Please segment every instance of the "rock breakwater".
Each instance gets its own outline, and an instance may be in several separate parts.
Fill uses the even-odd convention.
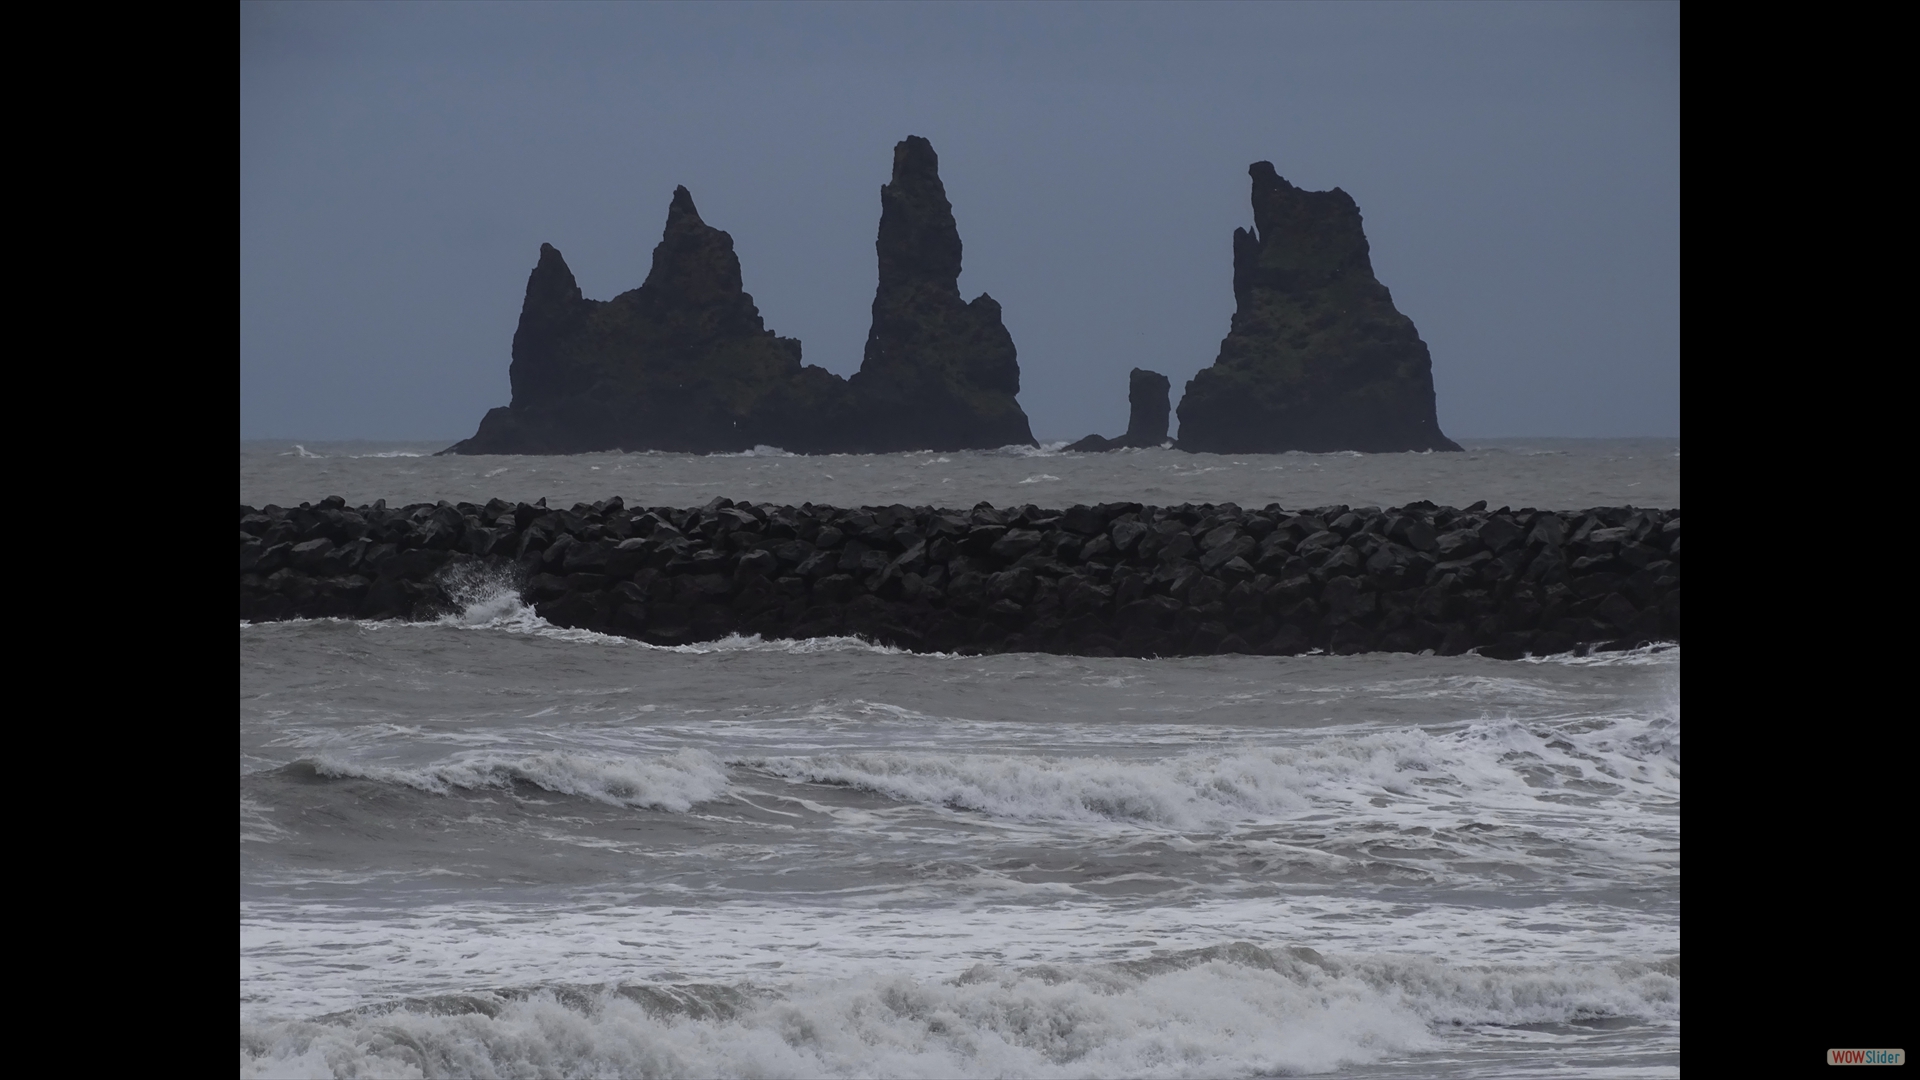
[[[1433,650],[1508,658],[1680,640],[1680,511],[1611,506],[1578,511],[1434,506],[1243,509],[1233,504],[975,508],[782,506],[714,500],[698,508],[629,507],[619,498],[567,508],[507,502],[349,506],[338,496],[293,508],[241,506],[241,619],[263,621],[300,617],[430,618],[457,608],[463,581],[488,580],[511,587],[550,623],[623,635],[666,646],[747,633],[781,639],[853,634],[914,651],[1152,656]]]

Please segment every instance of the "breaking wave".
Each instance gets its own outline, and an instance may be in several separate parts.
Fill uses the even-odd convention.
[[[856,636],[834,636],[804,639],[764,639],[757,635],[733,634],[717,640],[680,645],[657,645],[630,638],[552,624],[521,599],[519,581],[510,573],[465,568],[442,581],[460,610],[440,617],[436,624],[453,629],[501,631],[579,643],[597,643],[626,648],[699,655],[735,652],[773,652],[799,654],[854,651],[885,655],[910,655],[906,650],[874,643]],[[938,657],[944,654],[913,654]]]
[[[1678,799],[1680,725],[1673,719],[1615,721],[1581,730],[1556,725],[1490,721],[1440,735],[1414,728],[1360,737],[1328,737],[1304,746],[1187,754],[1169,759],[882,751],[743,758],[736,763],[788,780],[848,786],[898,800],[1020,820],[1108,821],[1180,830],[1198,830],[1275,818],[1317,808],[1373,816],[1381,798],[1394,803],[1450,803],[1461,798],[1532,805],[1543,799],[1609,814],[1618,794]]]
[[[698,804],[722,797],[729,787],[724,765],[708,751],[686,749],[668,754],[644,757],[568,752],[517,754],[492,751],[469,754],[424,766],[396,766],[347,761],[326,755],[300,759],[282,768],[283,773],[329,779],[354,778],[401,785],[442,796],[458,790],[510,789],[517,783],[530,784],[547,791],[586,798],[616,806],[684,813]]]
[[[567,986],[435,996],[297,1022],[241,1023],[240,1074],[244,1077],[606,1076],[1205,1077],[1317,1073],[1446,1049],[1449,1030],[1468,1025],[1552,1025],[1603,1017],[1658,1024],[1678,1021],[1679,957],[1642,964],[1457,967],[1438,960],[1400,957],[1326,957],[1308,948],[1271,948],[1238,942],[1137,961],[1098,965],[976,966],[955,977],[936,980],[888,970],[837,980],[797,979],[781,987],[677,985]]]

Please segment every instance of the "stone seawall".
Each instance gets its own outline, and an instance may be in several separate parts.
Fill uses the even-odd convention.
[[[800,638],[850,634],[917,651],[1020,651],[1143,656],[1435,650],[1510,658],[1673,640],[1680,638],[1680,511],[1611,506],[1579,511],[1433,506],[1245,510],[1232,504],[1149,507],[1127,502],[1056,509],[784,506],[737,504],[721,497],[700,508],[628,508],[619,498],[562,509],[504,502],[352,507],[333,497],[295,508],[241,506],[241,619],[263,621],[300,617],[430,618],[451,610],[481,581],[512,587],[549,622],[673,645],[739,634]]]

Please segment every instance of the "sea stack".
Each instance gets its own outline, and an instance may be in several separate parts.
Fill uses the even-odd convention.
[[[1109,440],[1097,435],[1091,435],[1065,448],[1071,451],[1096,452],[1114,449],[1158,447],[1167,441],[1170,408],[1169,403],[1170,381],[1165,375],[1135,367],[1130,373],[1129,389],[1130,417],[1127,432],[1118,439]]]
[[[612,450],[737,451],[768,444],[799,453],[988,449],[1011,444],[1035,445],[1027,418],[1016,401],[1020,381],[1015,348],[995,301],[984,293],[969,304],[960,298],[961,241],[929,141],[913,135],[895,147],[892,181],[884,186],[878,239],[879,281],[863,364],[850,381],[801,361],[801,343],[768,330],[744,284],[731,236],[703,222],[686,187],[676,188],[649,276],[641,287],[604,302],[586,299],[557,248],[544,244],[529,283],[513,345],[511,405],[489,411],[475,435],[444,452],[473,454],[561,454]]]
[[[962,243],[938,170],[938,157],[927,138],[912,135],[895,145],[891,181],[881,188],[882,213],[877,240],[878,284],[872,308],[873,319],[860,370],[850,380],[861,416],[858,451],[989,449],[1012,444],[1035,445],[1028,419],[1018,404],[1019,372],[1013,340],[1002,322],[1000,305],[985,293],[970,302],[963,301],[957,285],[962,266]]]
[[[1306,192],[1278,176],[1271,162],[1250,166],[1255,230],[1234,230],[1234,286],[1237,308],[1216,360],[1189,382],[1179,408],[1181,450],[1221,453],[1460,450],[1438,428],[1429,351],[1410,320],[1395,309],[1389,291],[1375,278],[1357,204],[1344,191]]]
[[[748,449],[759,443],[818,441],[846,409],[844,382],[822,368],[801,366],[801,342],[767,331],[752,297],[743,289],[740,265],[730,235],[703,222],[686,187],[674,191],[661,241],[654,250],[651,270],[643,285],[605,302],[585,299],[559,250],[545,243],[530,278],[513,346],[511,406],[490,410],[475,435],[447,452],[532,454],[651,449],[704,452]]]

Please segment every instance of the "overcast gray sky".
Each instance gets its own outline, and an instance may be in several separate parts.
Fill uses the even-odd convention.
[[[1023,405],[1042,441],[1125,429],[1127,370],[1140,365],[1184,382],[1214,359],[1231,315],[1231,232],[1250,223],[1248,164],[1265,159],[1296,185],[1347,190],[1362,209],[1377,274],[1431,348],[1442,429],[1457,437],[1679,435],[1679,8],[1671,3],[1354,4],[249,4],[240,7],[240,426],[242,438],[462,439],[488,408],[508,403],[511,336],[541,242],[560,248],[588,296],[605,300],[644,281],[675,184],[688,185],[706,222],[732,234],[747,284],[771,330],[803,340],[805,360],[844,375],[857,370],[870,321],[879,202],[895,142],[912,133],[932,140],[965,247],[964,295],[993,294],[1019,349]]]

